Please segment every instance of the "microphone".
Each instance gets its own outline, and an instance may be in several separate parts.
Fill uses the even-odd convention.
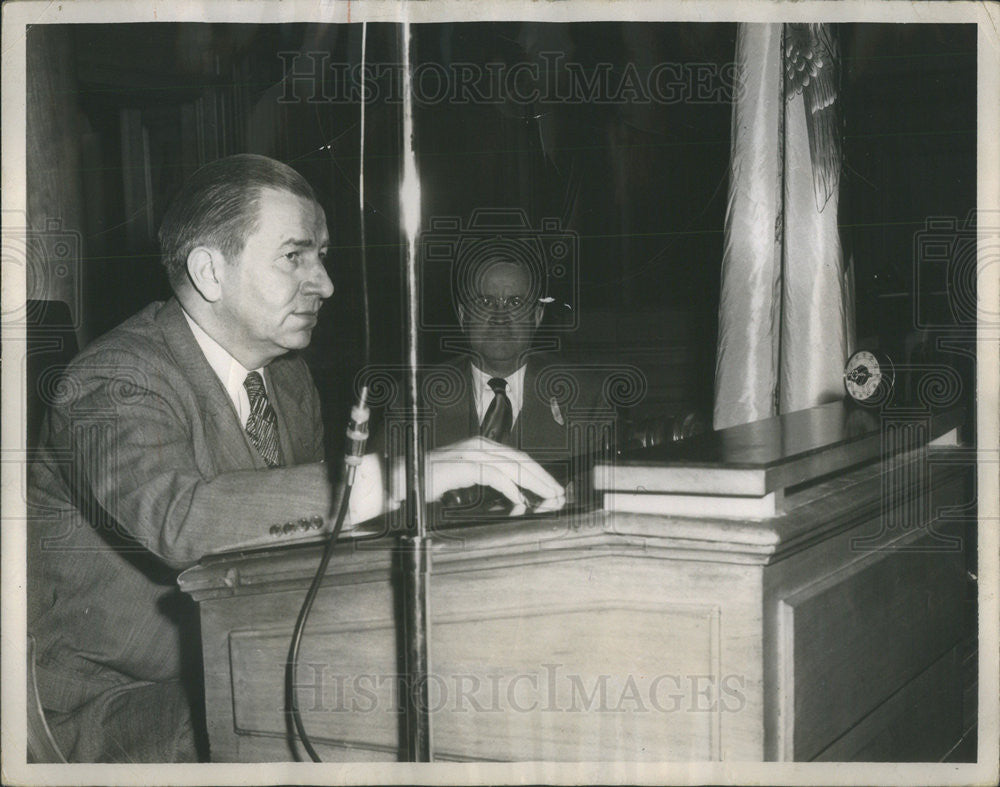
[[[370,411],[366,404],[368,390],[368,386],[362,386],[358,402],[352,409],[346,432],[347,439],[344,456],[345,466],[345,477],[348,490],[353,485],[358,467],[363,459],[366,443],[369,435],[368,426]]]
[[[339,513],[346,513],[348,502],[356,476],[358,467],[362,462],[369,433],[369,425],[370,411],[367,405],[368,386],[362,386],[357,404],[352,407],[346,431],[347,439],[344,448],[344,471],[335,493],[331,496],[329,518],[335,520],[339,519]]]

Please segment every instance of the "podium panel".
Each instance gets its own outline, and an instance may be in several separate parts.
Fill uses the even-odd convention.
[[[435,535],[431,552],[428,695],[434,760],[498,761],[883,760],[936,760],[963,736],[960,647],[969,634],[963,615],[966,583],[964,521],[948,514],[966,509],[972,494],[969,468],[948,459],[950,448],[923,448],[886,459],[875,457],[784,490],[781,512],[767,518],[701,517],[605,510],[472,522]],[[372,540],[346,539],[335,551],[303,639],[298,694],[304,722],[321,757],[328,760],[396,760],[405,740],[401,698],[409,686],[401,668],[400,555],[393,536]],[[293,623],[322,551],[320,544],[300,544],[209,557],[182,575],[181,586],[201,604],[210,749],[217,762],[303,759],[285,711],[284,669]]]

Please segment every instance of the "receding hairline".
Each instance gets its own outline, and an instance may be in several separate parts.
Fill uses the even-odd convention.
[[[245,204],[248,210],[249,218],[244,235],[241,239],[241,247],[245,245],[248,238],[260,229],[264,199],[269,193],[279,198],[290,198],[291,201],[310,205],[318,217],[322,217],[324,225],[326,225],[326,211],[315,196],[306,196],[286,187],[270,185],[255,185]],[[203,243],[197,245],[207,245]]]
[[[255,194],[251,199],[259,201],[262,196],[267,192],[271,192],[278,195],[287,195],[301,201],[310,203],[322,210],[322,206],[316,196],[307,196],[284,186],[279,186],[267,184],[260,184],[253,186]]]
[[[532,265],[527,261],[519,258],[515,255],[509,256],[498,254],[485,257],[477,262],[475,267],[474,280],[477,285],[481,283],[487,275],[501,266],[505,265],[513,268],[522,271],[527,281],[528,291],[536,287],[541,289],[541,283],[540,276],[536,275]]]

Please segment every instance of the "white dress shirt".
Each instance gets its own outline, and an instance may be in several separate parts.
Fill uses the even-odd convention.
[[[224,348],[206,332],[182,309],[184,315],[203,354],[225,389],[235,409],[241,424],[245,430],[250,411],[250,406],[248,394],[243,383],[250,371],[258,371],[264,381],[265,391],[269,391],[263,367],[253,370],[247,370]]]
[[[481,370],[473,363],[471,365],[472,371],[474,400],[480,426],[495,396],[494,392],[489,385],[489,381],[492,377]],[[522,365],[517,371],[506,377],[507,385],[506,394],[511,403],[512,417],[512,423],[516,421],[522,407],[524,382],[526,365]]]

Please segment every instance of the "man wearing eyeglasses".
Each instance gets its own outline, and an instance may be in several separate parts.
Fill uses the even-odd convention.
[[[571,420],[581,413],[608,413],[610,408],[602,395],[600,380],[581,366],[569,364],[552,355],[532,352],[533,339],[545,313],[544,274],[531,260],[521,258],[506,248],[481,256],[465,272],[455,294],[458,320],[468,340],[469,354],[451,360],[435,371],[449,373],[458,384],[448,388],[460,394],[428,399],[435,415],[431,430],[431,447],[446,445],[476,435],[525,451],[564,484],[571,473],[569,457],[584,450],[571,428]]]

